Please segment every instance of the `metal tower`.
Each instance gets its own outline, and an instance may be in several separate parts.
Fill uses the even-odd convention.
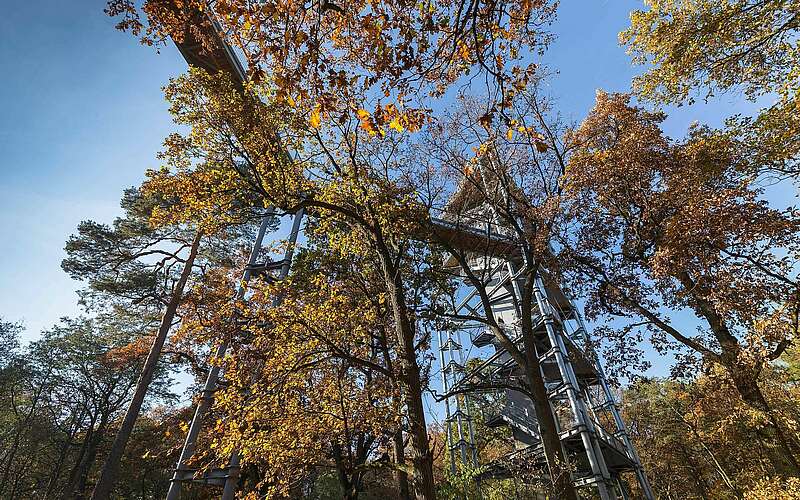
[[[563,452],[569,463],[573,483],[580,488],[594,488],[601,499],[629,498],[620,476],[624,472],[634,472],[645,499],[653,499],[652,492],[598,358],[589,346],[587,329],[574,303],[544,270],[540,270],[534,291],[533,318],[536,351],[547,392],[550,409],[555,419]],[[546,476],[546,464],[535,410],[528,396],[510,387],[518,386],[524,375],[523,370],[482,323],[458,318],[454,329],[439,334],[440,364],[443,392],[437,399],[444,402],[448,444],[454,473],[456,457],[469,466],[477,466],[473,418],[469,410],[488,392],[504,397],[503,409],[484,416],[487,427],[509,427],[516,448],[506,459],[489,465],[478,478],[510,478],[538,468],[542,477]],[[477,288],[462,287],[462,299],[454,308],[453,316],[462,318],[489,315],[497,319],[509,338],[521,347],[520,313],[522,256],[486,204],[475,203],[464,210],[448,211],[433,221],[439,234],[453,246],[465,251],[471,270],[481,275],[492,311],[484,311]],[[505,389],[485,389],[500,386]]]

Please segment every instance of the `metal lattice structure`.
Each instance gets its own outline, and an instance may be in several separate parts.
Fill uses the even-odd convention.
[[[167,500],[178,500],[184,481],[223,487],[222,499],[229,500],[234,498],[240,470],[238,453],[234,452],[229,459],[228,466],[222,469],[199,471],[189,465],[195,451],[197,441],[207,412],[211,407],[221,374],[219,364],[211,366],[201,393],[168,491]],[[234,294],[236,300],[242,299],[246,292],[247,283],[254,277],[272,282],[286,278],[289,272],[304,213],[302,209],[292,216],[292,221],[283,258],[278,260],[271,260],[262,255],[262,245],[268,228],[275,215],[274,209],[268,208],[262,220],[246,266],[243,272],[242,278]],[[223,341],[217,346],[214,356],[218,359],[223,358],[228,348],[228,341]]]
[[[555,420],[563,452],[569,463],[573,482],[578,487],[594,487],[602,500],[629,497],[620,475],[632,471],[645,498],[652,499],[653,494],[598,358],[590,346],[589,335],[581,315],[574,303],[544,270],[540,268],[535,284],[532,304],[535,346],[550,408]],[[530,397],[512,387],[520,387],[525,373],[485,324],[473,319],[456,319],[454,328],[439,334],[440,367],[443,392],[438,398],[445,406],[445,427],[453,473],[457,459],[469,466],[478,466],[472,411],[480,410],[481,394],[500,392],[505,402],[501,410],[484,416],[485,426],[510,428],[516,450],[503,460],[486,467],[481,476],[499,478],[520,475],[520,467],[537,470],[545,477],[546,464],[536,413]],[[522,351],[521,307],[524,265],[521,250],[517,248],[491,207],[480,202],[448,212],[434,222],[441,237],[464,252],[472,273],[481,277],[491,310],[485,312],[478,290],[467,286],[451,314],[456,318],[494,317],[506,335]],[[455,266],[462,278],[465,273]]]
[[[647,479],[616,405],[614,396],[595,354],[579,347],[586,344],[588,332],[578,311],[556,284],[539,278],[535,292],[535,325],[536,347],[547,389],[549,403],[558,423],[561,445],[574,468],[573,480],[577,486],[594,486],[602,499],[627,498],[627,494],[619,479],[622,472],[633,471],[646,498],[653,498]],[[451,465],[457,461],[477,467],[478,461],[472,411],[476,406],[478,389],[471,395],[470,384],[497,380],[507,385],[520,375],[520,369],[494,340],[492,334],[473,325],[463,324],[454,330],[439,333],[439,354]],[[489,275],[493,315],[502,321],[512,339],[519,339],[519,264],[507,240],[489,238],[490,247],[504,249],[505,258],[498,258],[495,252],[486,252],[487,232],[445,218],[432,220],[436,231],[473,248],[472,261]],[[529,399],[517,390],[506,389],[504,409],[486,420],[487,425],[510,427],[517,449],[504,463],[490,466],[484,474],[499,477],[516,475],[515,465],[542,470],[545,465],[535,412]],[[220,376],[219,367],[214,365],[209,372],[185,441],[168,494],[167,500],[178,500],[183,482],[192,482],[222,486],[224,500],[233,499],[239,474],[239,456],[234,452],[227,468],[200,472],[189,467],[206,412],[211,406]],[[219,43],[209,48],[198,42],[188,26],[182,40],[175,43],[189,64],[211,72],[224,71],[240,83],[245,79],[244,70],[214,22],[202,23],[203,13],[197,12],[195,27],[214,30],[209,37]],[[288,274],[303,212],[294,215],[287,251],[282,260],[264,262],[261,249],[266,232],[275,210],[267,209],[242,277],[244,286],[254,275],[279,280]],[[476,309],[474,290],[468,291],[455,311]],[[214,356],[223,357],[229,345],[221,343]],[[241,285],[235,292],[235,298],[243,298],[245,290]]]

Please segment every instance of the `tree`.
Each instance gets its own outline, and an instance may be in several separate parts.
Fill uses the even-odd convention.
[[[24,394],[25,379],[33,375],[21,357],[19,335],[22,329],[21,325],[0,320],[0,347],[3,351],[0,355],[0,396],[3,410],[11,409],[11,412],[3,411],[2,418],[2,431],[0,435],[3,453],[1,459],[4,466],[2,480],[0,480],[0,492],[6,492],[12,465],[17,458],[20,446],[27,430],[32,424],[32,420],[40,399],[41,392],[32,395]]]
[[[653,487],[662,496],[669,498],[752,498],[771,490],[771,498],[789,498],[793,479],[783,479],[770,458],[774,444],[764,432],[769,426],[762,413],[756,412],[742,401],[730,379],[722,370],[716,367],[695,378],[682,381],[653,379],[639,379],[623,392],[623,407],[626,418],[631,424],[633,438],[640,449],[651,450],[641,458],[653,478]],[[770,405],[779,410],[787,427],[794,426],[797,418],[797,387],[791,383],[787,369],[777,366],[766,367],[760,381]]]
[[[800,244],[796,212],[771,209],[760,197],[761,191],[751,176],[745,176],[735,148],[725,137],[703,127],[693,128],[685,141],[674,143],[663,136],[658,126],[664,115],[629,106],[629,96],[598,93],[596,106],[574,135],[579,146],[573,153],[565,176],[568,193],[576,199],[568,215],[576,224],[560,243],[562,262],[571,267],[572,287],[586,294],[590,316],[610,315],[631,320],[621,331],[623,339],[635,328],[643,328],[662,352],[675,342],[691,355],[683,361],[696,359],[723,368],[745,402],[768,417],[786,469],[797,473],[797,439],[784,431],[758,383],[760,375],[772,360],[777,359],[797,336],[798,285],[791,274]],[[670,315],[690,311],[702,324],[695,336],[670,322]]]
[[[110,449],[99,481],[93,494],[93,498],[106,498],[111,494],[120,462],[145,400],[148,389],[159,368],[162,351],[168,335],[174,326],[177,310],[184,298],[184,289],[203,267],[194,267],[198,254],[202,252],[198,264],[213,262],[223,265],[231,263],[230,257],[219,258],[221,248],[213,247],[220,242],[219,238],[201,247],[203,231],[210,232],[208,240],[224,232],[223,237],[232,237],[226,246],[237,245],[236,232],[222,230],[228,220],[221,216],[214,223],[206,219],[200,220],[193,226],[164,222],[159,225],[153,224],[154,220],[181,209],[175,196],[167,192],[155,195],[145,187],[145,191],[130,189],[126,191],[121,203],[126,216],[118,218],[109,226],[91,221],[81,222],[77,234],[71,237],[66,245],[67,257],[61,265],[74,278],[87,281],[89,286],[81,293],[84,303],[88,306],[102,309],[132,307],[138,309],[145,318],[150,318],[156,330],[133,396],[114,443]],[[135,340],[136,346],[150,339],[149,335]],[[164,310],[159,321],[156,316],[163,306]],[[183,264],[183,269],[178,273],[175,267]]]
[[[169,91],[173,97],[176,121],[193,127],[189,137],[174,136],[170,142],[175,146],[168,150],[172,170],[154,174],[154,182],[170,178],[191,184],[194,176],[211,169],[223,172],[271,205],[291,214],[302,207],[312,212],[333,251],[343,256],[362,257],[375,256],[392,314],[398,357],[398,382],[403,405],[407,413],[410,457],[413,465],[412,483],[418,497],[431,498],[433,489],[422,397],[424,377],[417,358],[417,345],[426,341],[413,314],[416,302],[426,297],[413,291],[414,275],[406,277],[406,270],[413,269],[414,255],[407,252],[416,238],[414,229],[425,217],[411,197],[412,187],[406,183],[402,165],[392,155],[401,142],[394,136],[372,142],[363,140],[369,133],[359,128],[357,118],[337,126],[343,134],[324,138],[318,130],[282,117],[292,112],[277,103],[261,104],[252,93],[241,94],[225,76],[220,77],[194,72],[192,76],[175,80]],[[304,158],[292,160],[283,154],[284,148],[273,140],[276,130],[299,147],[291,149],[304,152]],[[196,203],[212,200],[215,193],[231,191],[228,184],[199,190]],[[300,148],[300,139],[311,141]]]
[[[699,430],[693,416],[693,400],[698,396],[692,387],[672,381],[642,380],[636,382],[623,393],[623,400],[625,416],[635,431],[632,436],[638,448],[650,450],[643,458],[656,491],[669,498],[708,498],[715,495],[741,496],[741,492],[730,480],[730,461],[723,466],[719,461],[718,439],[714,444],[700,434],[712,429]],[[713,416],[720,422],[724,421],[723,412],[731,410],[728,405],[717,408],[721,411]],[[739,428],[728,421],[727,425],[734,429]],[[741,401],[734,394],[733,401]],[[755,464],[750,463],[745,466],[753,468]],[[763,471],[759,466],[754,470]]]
[[[507,244],[500,245],[490,237],[464,248],[454,245],[448,236],[433,232],[432,239],[456,265],[457,273],[479,292],[481,310],[457,312],[455,318],[474,321],[486,326],[524,372],[522,385],[515,388],[529,397],[535,409],[553,489],[560,498],[577,498],[570,478],[569,465],[563,453],[555,420],[550,407],[535,341],[534,310],[537,290],[545,268],[557,273],[549,248],[552,234],[561,228],[561,178],[571,145],[563,143],[563,130],[550,103],[538,90],[541,74],[524,88],[520,88],[512,104],[506,111],[507,119],[494,118],[491,109],[486,109],[478,99],[463,98],[453,117],[432,136],[419,156],[436,165],[428,168],[459,180],[456,194],[444,185],[431,192],[439,198],[433,201],[446,219],[455,224],[503,235]],[[520,325],[504,325],[492,312],[491,289],[494,285],[496,259],[511,261],[517,275]],[[448,315],[460,300],[454,296],[439,312]],[[518,332],[521,336],[522,347],[512,339]],[[444,205],[441,193],[449,193]],[[442,266],[452,277],[453,270]]]
[[[66,319],[44,333],[41,339],[7,352],[0,378],[0,495],[11,498],[84,498],[99,473],[97,457],[103,456],[111,444],[111,436],[123,413],[143,359],[129,347],[148,327],[148,323],[135,315],[104,313],[92,319]],[[161,496],[174,464],[177,433],[169,440],[169,427],[177,425],[173,411],[160,405],[174,401],[166,371],[160,368],[145,401],[143,416],[134,430],[134,443],[122,458],[126,466],[115,492],[123,497],[139,496],[146,498]],[[18,325],[2,323],[16,331],[21,331]],[[9,341],[16,337],[16,332],[2,338]]]
[[[731,133],[741,138],[762,161],[755,165],[770,172],[797,177],[800,148],[798,121],[798,78],[800,74],[800,51],[797,44],[797,36],[800,31],[800,10],[796,2],[740,0],[720,2],[647,1],[649,11],[636,10],[631,15],[631,27],[620,34],[620,41],[627,45],[635,63],[649,65],[650,69],[634,80],[634,88],[641,96],[662,103],[680,103],[693,100],[695,95],[705,93],[706,98],[720,92],[743,90],[748,99],[754,100],[762,95],[777,94],[777,99],[755,117],[732,117],[728,124]]]
[[[104,464],[100,477],[92,494],[92,498],[103,499],[109,497],[114,486],[124,451],[140,413],[150,386],[155,376],[162,350],[168,334],[172,328],[176,313],[182,299],[184,290],[191,273],[200,244],[202,233],[198,231],[190,247],[189,254],[185,259],[183,269],[164,313],[151,347],[145,360],[131,400],[113,444]]]
[[[424,379],[417,361],[417,301],[426,299],[410,285],[421,275],[417,270],[431,265],[408,251],[429,232],[427,203],[418,194],[431,186],[431,165],[417,162],[422,152],[402,130],[394,129],[381,135],[374,127],[365,127],[363,117],[307,124],[295,107],[274,100],[272,85],[262,84],[241,89],[225,75],[210,75],[194,70],[189,76],[176,79],[167,89],[177,123],[192,127],[188,136],[172,135],[166,154],[172,169],[151,173],[153,184],[170,187],[201,208],[234,191],[251,192],[287,213],[302,207],[315,218],[315,230],[326,238],[333,252],[359,259],[373,256],[382,276],[396,327],[400,393],[408,413],[411,454],[420,488],[431,491],[430,452],[426,452],[425,419],[420,400]],[[527,309],[530,314],[538,269],[546,252],[549,227],[558,213],[552,199],[564,157],[557,153],[528,170],[511,174],[525,181],[517,191],[507,183],[498,188],[516,199],[502,198],[498,191],[487,195],[528,251]],[[506,127],[520,134],[516,146],[530,155],[543,153],[550,147],[548,142],[561,140],[551,129],[548,138],[533,129],[543,121],[541,108],[529,109]],[[553,465],[559,462],[562,472],[556,474],[559,489],[571,491],[564,461],[555,456],[561,449],[554,430],[548,447]],[[490,125],[494,111],[489,107],[481,116],[472,116],[474,126]],[[283,154],[287,150],[298,151],[295,159]],[[532,108],[533,100],[520,106]],[[215,182],[207,182],[210,171]],[[524,159],[518,159],[517,166],[525,164]]]
[[[149,24],[146,33],[134,1],[109,1],[107,12],[123,17],[119,27],[141,34],[145,42],[154,43],[169,36],[181,43],[198,42],[210,50],[219,42],[216,28],[208,29],[216,21],[228,40],[247,57],[249,81],[233,80],[211,92],[198,75],[170,86],[178,122],[194,127],[190,138],[173,137],[171,154],[178,169],[189,170],[192,160],[200,160],[224,176],[235,172],[268,203],[288,212],[302,206],[313,211],[338,238],[333,244],[350,253],[368,250],[378,256],[397,329],[401,392],[408,415],[414,489],[420,498],[433,498],[431,467],[421,397],[423,382],[415,348],[417,332],[410,313],[403,252],[420,214],[411,201],[410,176],[391,155],[401,142],[394,135],[420,129],[432,115],[427,102],[441,96],[462,77],[485,76],[498,114],[502,114],[520,83],[527,79],[532,66],[522,66],[524,58],[543,49],[550,37],[541,30],[553,17],[555,6],[543,1],[501,3],[434,2],[423,6],[405,2],[360,2],[342,7],[328,1],[311,7],[289,3],[215,2],[210,16],[205,16],[205,2],[144,1],[141,6]],[[300,155],[292,162],[286,151]]]
[[[65,246],[67,256],[62,263],[62,268],[74,279],[86,282],[88,286],[80,292],[81,302],[90,308],[102,309],[117,306],[127,307],[134,306],[149,314],[156,314],[168,300],[171,282],[174,278],[174,268],[182,263],[181,253],[190,247],[193,234],[183,228],[168,228],[159,230],[151,226],[150,219],[160,200],[143,195],[139,189],[128,189],[124,193],[120,203],[125,215],[116,219],[111,226],[93,221],[84,221],[79,224],[77,234],[70,236]]]
[[[142,322],[133,317],[102,315],[93,319],[66,319],[21,350],[15,362],[21,375],[4,393],[0,412],[4,418],[11,416],[10,428],[14,431],[2,444],[2,493],[8,497],[83,498],[92,480],[97,455],[129,400],[140,364],[140,359],[123,355],[124,349],[132,339],[141,334]],[[169,402],[171,397],[166,387],[169,381],[164,372],[160,370],[147,400],[148,407],[159,401]]]
[[[10,367],[11,362],[15,359],[15,355],[20,346],[19,343],[19,334],[22,328],[20,324],[4,321],[0,318],[0,371]]]
[[[646,95],[667,102],[681,102],[699,87],[706,87],[707,95],[737,87],[743,88],[750,97],[783,90],[796,89],[798,58],[796,35],[800,26],[800,11],[795,3],[786,1],[766,2],[739,0],[724,2],[686,2],[657,0],[645,2],[650,9],[631,12],[631,27],[620,34],[620,40],[628,45],[636,63],[654,65],[647,72],[636,79],[636,88]]]
[[[277,283],[253,282],[246,302],[226,307],[204,304],[187,314],[186,334],[201,339],[220,334],[218,323],[207,319],[234,307],[237,311],[236,328],[229,328],[232,350],[224,362],[227,383],[217,396],[215,410],[219,416],[212,446],[222,461],[235,449],[247,465],[242,476],[248,489],[271,498],[289,494],[305,481],[329,470],[335,474],[343,498],[357,498],[369,476],[392,465],[387,461],[395,434],[403,429],[395,363],[397,357],[386,300],[376,273],[368,260],[345,261],[320,248],[302,251],[288,279]]]
[[[114,495],[118,498],[162,498],[166,495],[170,481],[183,441],[183,434],[176,431],[186,419],[190,418],[191,407],[183,406],[178,408],[155,406],[142,413],[138,419],[121,461],[118,478],[115,484]],[[207,492],[188,492],[183,497],[192,499],[211,498]],[[113,444],[109,441],[100,454],[105,455]]]

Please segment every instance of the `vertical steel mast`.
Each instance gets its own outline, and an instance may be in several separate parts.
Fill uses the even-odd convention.
[[[215,364],[211,367],[202,391],[181,452],[167,495],[167,500],[175,500],[179,498],[183,482],[190,481],[213,485],[224,486],[222,499],[227,500],[234,498],[239,472],[239,453],[233,453],[226,468],[207,471],[198,477],[197,471],[188,465],[195,451],[197,439],[202,428],[205,415],[212,404],[220,376],[220,366]],[[270,208],[262,220],[246,266],[234,296],[237,301],[245,297],[247,283],[254,277],[261,274],[270,275],[268,279],[281,280],[288,276],[304,213],[302,209],[294,214],[287,247],[283,259],[276,261],[261,261],[261,251],[266,231],[275,214],[274,209]],[[216,349],[214,357],[219,360],[224,356],[229,346],[227,341],[223,340]]]
[[[219,378],[220,366],[213,364],[210,369],[189,428],[167,495],[167,500],[176,500],[180,497],[181,482],[194,479],[195,471],[187,467],[188,462],[194,454],[196,442],[200,432],[205,414],[212,404]],[[268,214],[264,216],[261,223],[240,283],[237,288],[234,296],[236,300],[243,298],[247,284],[250,280],[261,250],[264,237],[274,210],[269,210]],[[228,346],[228,341],[223,341],[217,348],[214,355],[218,360],[225,356]],[[206,479],[212,482],[216,479],[225,478],[221,476],[216,478],[210,477]]]

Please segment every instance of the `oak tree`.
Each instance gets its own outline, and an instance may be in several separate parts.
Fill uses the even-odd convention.
[[[649,65],[647,71],[634,79],[634,89],[641,96],[660,103],[678,104],[693,101],[696,96],[710,97],[716,94],[742,90],[747,98],[754,101],[762,96],[772,101],[754,117],[733,116],[728,122],[729,132],[744,142],[754,155],[760,156],[761,160],[755,167],[772,174],[798,177],[800,153],[798,110],[800,82],[800,47],[797,42],[800,31],[800,8],[794,1],[766,1],[740,0],[720,2],[656,0],[646,2],[648,9],[631,12],[631,26],[620,34],[620,41],[627,45],[635,63]]]
[[[629,96],[599,92],[595,108],[577,130],[574,139],[579,145],[571,157],[565,176],[568,194],[576,199],[569,212],[573,226],[560,243],[562,264],[572,266],[571,285],[588,297],[587,307],[591,316],[609,315],[630,320],[621,337],[642,328],[660,351],[679,346],[689,357],[724,369],[744,402],[767,416],[787,468],[797,471],[797,438],[783,429],[776,413],[765,398],[759,382],[760,374],[798,337],[798,284],[792,274],[800,243],[799,220],[794,209],[782,211],[771,208],[761,196],[759,184],[741,167],[735,148],[724,136],[702,127],[694,128],[683,142],[666,139],[658,126],[665,115],[629,105]],[[673,320],[691,312],[700,324],[695,333]]]

